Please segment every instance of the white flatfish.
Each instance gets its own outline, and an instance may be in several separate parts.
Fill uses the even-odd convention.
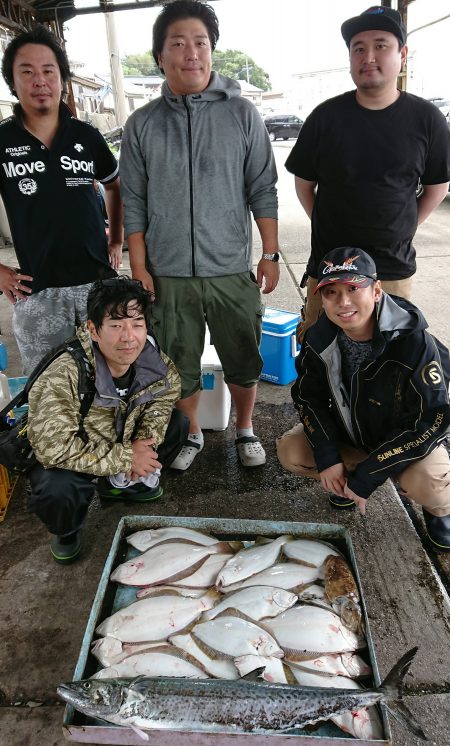
[[[97,679],[107,679],[142,676],[159,677],[179,677],[199,679],[209,678],[208,674],[201,665],[194,662],[184,653],[169,645],[164,645],[142,652],[127,657],[123,661],[112,666],[101,669],[90,678]]]
[[[216,585],[220,589],[250,577],[273,565],[278,559],[283,544],[291,540],[292,537],[286,535],[279,537],[271,542],[253,546],[249,548],[245,548],[236,553],[232,558],[228,560],[217,576]]]
[[[234,615],[228,611],[213,620],[196,624],[190,633],[204,650],[212,655],[226,656],[233,659],[241,655],[252,654],[268,656],[283,657],[283,652],[272,635],[252,621]]]
[[[333,611],[310,605],[301,605],[293,607],[274,618],[264,621],[264,627],[271,632],[285,652],[286,657],[297,660],[315,657],[321,654],[340,652],[352,652],[366,646],[365,638],[353,632],[344,625],[339,617]]]
[[[179,580],[174,582],[175,587],[181,586],[191,588],[200,588],[204,589],[209,588],[214,585],[217,574],[228,559],[230,559],[233,555],[229,553],[225,554],[213,554],[206,559],[206,560],[194,573],[190,574]]]
[[[156,529],[147,529],[136,532],[126,537],[126,541],[132,546],[142,552],[146,551],[152,547],[158,544],[172,540],[179,540],[199,545],[208,546],[217,543],[216,538],[190,528],[172,526],[174,527],[164,527]]]
[[[302,661],[293,661],[292,665],[299,669],[313,673],[331,676],[345,676],[351,678],[358,678],[368,676],[372,673],[371,665],[370,667],[358,653],[333,653]],[[285,661],[291,663],[287,657]]]
[[[119,565],[111,575],[111,580],[127,585],[148,585],[171,584],[196,571],[206,560],[212,554],[226,553],[229,544],[219,542],[206,547],[182,542],[173,542],[155,546],[134,558]]]
[[[212,619],[224,611],[229,608],[235,608],[253,620],[257,621],[265,617],[272,617],[278,615],[292,606],[296,603],[298,597],[294,593],[279,588],[267,586],[251,586],[225,595],[222,600],[211,609],[205,612],[202,616],[202,621]]]
[[[118,639],[110,636],[106,636],[96,640],[92,643],[91,652],[104,667],[112,666],[119,663],[129,656],[150,648],[160,646],[162,642],[147,642],[130,644],[124,643]]]
[[[331,544],[319,540],[301,539],[296,539],[283,546],[283,554],[289,559],[304,564],[308,566],[320,568],[323,564],[328,555],[341,555]]]
[[[202,612],[212,607],[217,599],[217,592],[211,589],[203,597],[192,599],[171,594],[169,595],[153,596],[136,601],[128,606],[124,607],[103,621],[96,629],[97,634],[113,636],[124,642],[140,642],[166,640],[170,634],[180,631],[197,619]]]
[[[252,586],[266,585],[292,591],[299,594],[303,588],[315,582],[319,576],[319,572],[318,568],[312,568],[293,562],[284,562],[275,564],[260,572],[244,580],[225,587],[219,587],[219,590],[224,593],[229,593],[244,588]]]

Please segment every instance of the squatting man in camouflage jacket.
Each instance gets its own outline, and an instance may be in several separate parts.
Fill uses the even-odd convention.
[[[95,282],[88,296],[87,307],[88,321],[78,329],[77,334],[95,377],[95,391],[92,403],[83,421],[84,439],[79,435],[80,417],[80,397],[78,393],[78,364],[69,353],[63,353],[42,372],[29,393],[29,438],[38,462],[29,473],[31,488],[28,508],[42,520],[52,535],[50,544],[52,556],[60,563],[71,563],[80,553],[80,532],[96,487],[101,497],[137,501],[156,500],[162,493],[159,477],[161,467],[170,464],[180,451],[188,430],[188,419],[173,408],[180,396],[180,378],[172,361],[158,349],[149,333],[151,297],[138,281],[120,277]]]
[[[302,422],[277,440],[278,456],[283,466],[293,473],[320,479],[333,507],[342,509],[359,506],[361,513],[365,512],[367,498],[390,477],[395,480],[404,495],[421,506],[429,537],[436,550],[450,551],[450,462],[445,443],[449,435],[450,411],[447,380],[449,359],[448,350],[427,331],[427,324],[420,310],[408,300],[386,294],[381,287],[372,258],[361,249],[345,247],[330,251],[319,264],[317,289],[321,294],[324,312],[306,333],[297,363],[298,377],[292,388],[293,400]]]

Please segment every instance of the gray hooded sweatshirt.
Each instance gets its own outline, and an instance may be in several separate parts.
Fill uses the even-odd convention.
[[[254,217],[277,218],[276,169],[272,150],[264,124],[254,105],[240,95],[240,88],[237,82],[213,72],[209,85],[201,94],[173,95],[165,81],[161,97],[139,109],[127,120],[121,146],[120,171],[122,194],[125,210],[125,233],[144,232],[147,249],[149,272],[156,276],[185,277],[215,277],[247,272],[252,266],[250,209]]]

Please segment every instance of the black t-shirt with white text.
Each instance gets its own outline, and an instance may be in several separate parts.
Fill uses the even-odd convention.
[[[94,178],[104,183],[110,183],[118,177],[118,164],[99,131],[90,125],[73,118],[65,105],[61,103],[59,128],[50,149],[23,127],[20,106],[16,107],[16,114],[0,123],[0,192],[4,202],[10,225],[14,246],[21,272],[33,276],[32,290],[36,292],[51,287],[64,287],[86,284],[97,279],[116,276],[109,263],[104,221],[99,209],[93,183]]]

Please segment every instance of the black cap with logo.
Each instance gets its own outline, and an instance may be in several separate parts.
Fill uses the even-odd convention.
[[[351,40],[357,33],[373,30],[382,30],[387,31],[395,35],[401,41],[402,46],[406,43],[407,33],[405,27],[403,26],[400,13],[396,10],[382,6],[372,6],[357,16],[349,19],[342,24],[341,29],[342,36],[349,48]]]
[[[338,283],[349,284],[361,287],[367,287],[377,279],[376,265],[373,260],[367,253],[360,249],[353,247],[339,247],[327,253],[320,263],[318,270],[318,283],[314,292],[316,293],[320,288],[330,284]]]

